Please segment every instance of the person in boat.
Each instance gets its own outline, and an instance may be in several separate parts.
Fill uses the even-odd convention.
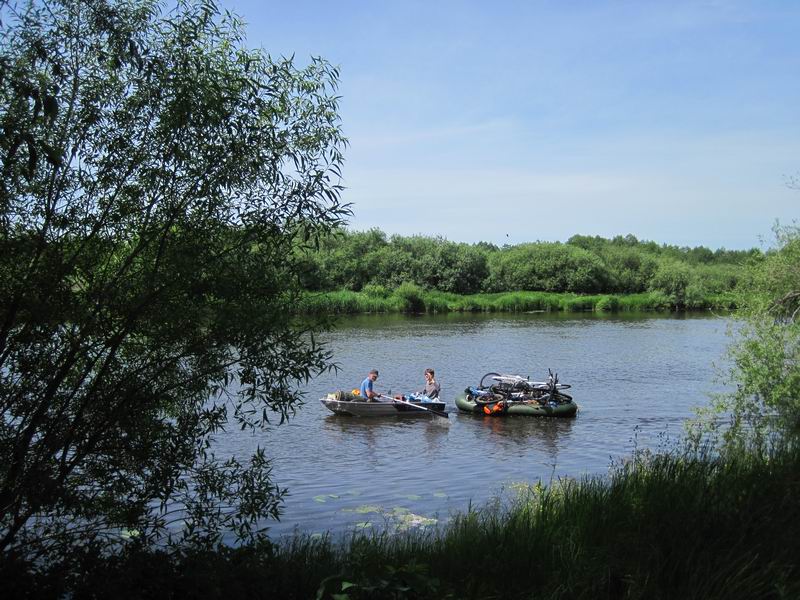
[[[419,392],[432,399],[438,398],[440,391],[440,385],[435,379],[435,374],[433,368],[427,368],[424,373],[425,381],[425,388]]]
[[[372,368],[367,377],[362,382],[360,388],[360,395],[366,402],[374,401],[383,396],[375,392],[373,388],[374,381],[378,378],[379,374],[378,370]]]

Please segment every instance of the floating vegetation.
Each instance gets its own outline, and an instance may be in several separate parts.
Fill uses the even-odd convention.
[[[360,514],[377,513],[381,513],[383,509],[379,506],[373,505],[364,505],[354,508],[347,508],[343,509],[343,512],[354,512]]]
[[[411,512],[408,508],[400,506],[388,509],[375,505],[364,505],[354,508],[344,508],[342,512],[351,512],[359,514],[374,514],[377,519],[381,519],[387,527],[388,531],[400,532],[407,531],[411,529],[432,526],[438,524],[438,519],[421,515]],[[364,528],[365,521],[354,524],[359,528]]]
[[[433,497],[438,498],[442,498],[442,499],[450,497],[444,492],[439,491],[433,493]]]
[[[330,499],[336,499],[340,498],[340,496],[336,494],[321,494],[323,495],[318,495],[313,498],[314,501],[321,503],[325,503]]]
[[[409,500],[416,501],[423,499],[421,495],[411,494],[405,496],[403,497]]]
[[[399,513],[392,516],[397,520],[396,527],[397,531],[405,531],[414,528],[421,528],[436,525],[437,519],[424,516],[409,512],[405,513]]]

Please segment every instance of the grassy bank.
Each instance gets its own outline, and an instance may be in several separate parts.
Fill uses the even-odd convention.
[[[126,557],[99,559],[88,554],[80,563],[80,576],[72,580],[76,597],[226,597],[324,599],[399,598],[789,598],[800,596],[797,558],[800,554],[800,453],[785,451],[771,456],[741,455],[723,460],[672,455],[644,456],[617,466],[609,477],[562,481],[524,489],[514,502],[490,506],[458,516],[440,531],[353,538],[341,545],[328,538],[297,537],[280,545],[168,556],[154,551],[135,551]],[[63,593],[64,578],[58,575],[28,580],[7,571],[1,574],[5,586],[20,585],[33,596]]]
[[[331,292],[308,293],[303,296],[298,311],[313,314],[349,314],[382,313],[513,312],[543,311],[548,312],[627,312],[718,309],[725,310],[735,308],[733,294],[721,294],[680,301],[659,292],[619,295],[583,295],[564,293],[530,292],[526,291],[486,294],[463,295],[425,290],[416,286],[404,284],[393,290],[376,286],[357,292],[346,290]]]

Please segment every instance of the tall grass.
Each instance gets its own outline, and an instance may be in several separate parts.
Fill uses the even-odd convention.
[[[468,510],[439,530],[393,535],[386,533],[353,536],[345,540],[296,536],[277,544],[250,549],[221,548],[214,552],[172,555],[142,550],[118,559],[97,556],[81,562],[83,577],[75,581],[77,599],[93,592],[93,597],[190,596],[217,598],[241,595],[253,598],[534,598],[800,598],[800,492],[800,453],[792,448],[768,455],[743,454],[714,457],[690,454],[639,455],[616,466],[608,478],[565,479],[529,487],[507,504],[498,500],[478,510]]]
[[[373,286],[379,290],[365,288],[363,292],[341,291],[304,294],[298,308],[299,312],[314,314],[350,314],[383,313],[514,312],[631,312],[668,311],[676,309],[667,296],[659,292],[652,292],[623,295],[586,295],[523,291],[487,294],[461,295],[436,291],[425,290],[413,284],[403,284],[394,290]],[[698,310],[735,308],[735,302],[730,294],[715,294],[694,301],[688,308]]]

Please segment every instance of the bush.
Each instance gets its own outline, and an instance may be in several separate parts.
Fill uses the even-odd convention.
[[[412,283],[405,282],[395,290],[393,295],[401,299],[404,305],[404,312],[419,313],[425,312],[425,304],[423,298],[423,292],[420,287]]]
[[[389,289],[382,285],[376,284],[367,284],[361,289],[362,293],[371,298],[388,298],[392,293]]]
[[[601,296],[594,306],[594,310],[600,312],[608,311],[610,312],[614,312],[618,310],[620,305],[618,297],[605,295],[606,296]]]
[[[661,292],[669,299],[669,303],[679,308],[686,307],[686,289],[692,278],[692,271],[690,267],[682,263],[672,260],[663,260],[659,265],[650,283],[649,288],[652,291]]]
[[[586,250],[572,246],[555,243],[537,243],[519,245],[504,249],[490,257],[488,286],[491,291],[506,291],[529,290],[533,291],[589,293],[604,291],[608,278],[608,272],[600,259]]]

